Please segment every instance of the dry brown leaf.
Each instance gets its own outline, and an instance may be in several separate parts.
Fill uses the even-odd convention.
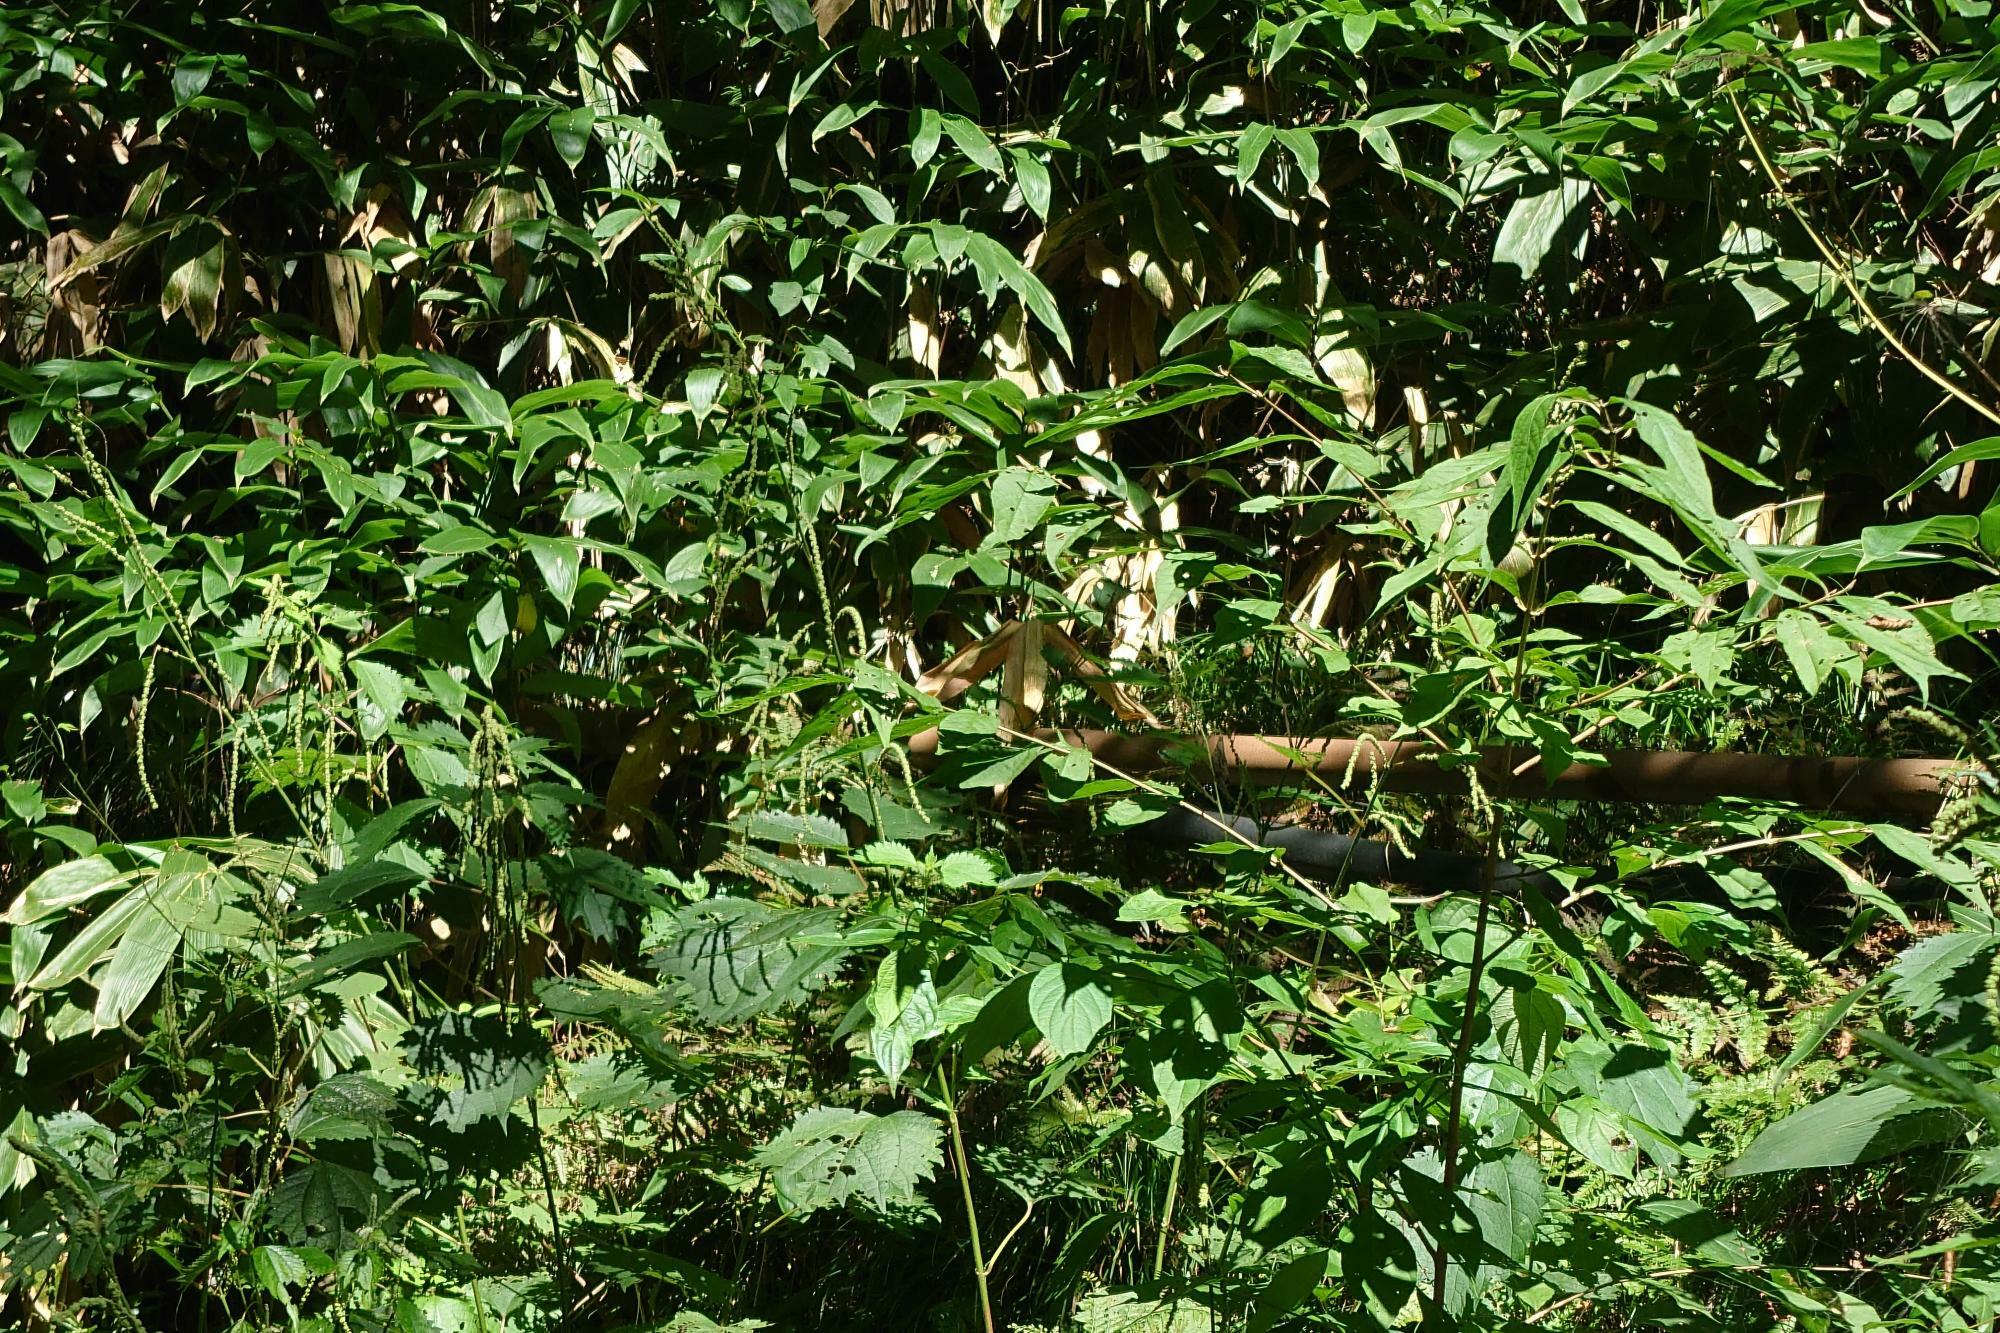
[[[943,663],[922,675],[917,682],[918,689],[946,703],[956,700],[982,679],[1006,662],[1012,640],[1020,632],[1020,623],[1010,621],[992,636],[975,642],[960,650]]]
[[[856,0],[815,0],[812,11],[819,35],[824,42],[833,28],[852,6]]]
[[[1017,303],[1008,307],[1002,314],[988,342],[987,354],[995,376],[1019,387],[1031,398],[1041,396],[1043,389],[1034,369],[1034,350],[1027,332],[1025,314],[1021,306]]]
[[[99,303],[99,277],[91,270],[65,281],[64,274],[96,245],[87,235],[73,229],[53,234],[45,248],[44,263],[51,305],[43,330],[42,357],[75,357],[95,350],[98,345]]]
[[[1058,626],[1046,625],[1043,632],[1048,645],[1122,721],[1141,723],[1156,729],[1164,725],[1127,683],[1113,678],[1097,663],[1086,656],[1080,646]]]
[[[379,350],[381,315],[380,295],[372,267],[363,261],[338,252],[326,252],[321,255],[325,292],[327,321],[341,350],[349,355],[363,355]]]

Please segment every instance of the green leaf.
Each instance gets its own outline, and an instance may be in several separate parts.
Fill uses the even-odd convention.
[[[936,1121],[915,1111],[905,1110],[881,1117],[852,1109],[821,1106],[802,1113],[792,1125],[752,1155],[752,1164],[769,1172],[778,1201],[789,1214],[806,1215],[825,1208],[861,1204],[878,1211],[915,1202],[919,1183],[932,1177],[941,1160],[942,1133]]]
[[[1544,1202],[1545,1188],[1539,1166],[1526,1152],[1512,1151],[1477,1162],[1463,1173],[1456,1198],[1440,1198],[1416,1210],[1426,1232],[1446,1237],[1445,1307],[1457,1316],[1471,1309],[1485,1289],[1525,1258],[1534,1242]],[[1416,1178],[1442,1182],[1444,1165],[1434,1149],[1425,1149],[1405,1164]],[[1428,1246],[1417,1249],[1419,1274],[1427,1281],[1435,1270]]]
[[[1323,1249],[1315,1249],[1307,1253],[1289,1259],[1273,1273],[1254,1303],[1246,1327],[1249,1333],[1265,1333],[1276,1325],[1279,1320],[1304,1304],[1327,1276],[1331,1254]]]
[[[812,9],[804,0],[767,0],[768,9],[781,31],[789,35],[801,32],[815,26]]]
[[[892,1018],[885,1022],[879,1020],[870,1033],[870,1053],[884,1073],[893,1092],[910,1062],[918,1044],[935,1036],[941,1031],[939,1001],[930,976],[925,975],[907,995],[902,997]]]
[[[1676,1245],[1677,1251],[1726,1268],[1738,1270],[1756,1268],[1764,1263],[1763,1252],[1737,1229],[1697,1203],[1686,1199],[1658,1198],[1639,1202],[1633,1210],[1639,1223],[1646,1231],[1670,1238]]]
[[[427,875],[400,862],[384,860],[355,862],[327,874],[302,890],[294,904],[294,911],[303,915],[326,914],[380,894],[407,890],[425,882]]]
[[[417,937],[401,931],[387,931],[344,941],[313,956],[294,972],[283,990],[283,994],[297,994],[332,979],[344,976],[370,963],[395,956],[420,943]]]
[[[1904,951],[1884,975],[1886,983],[1885,997],[1920,1019],[1935,1016],[1950,1003],[1954,1012],[1966,1001],[1983,995],[1992,965],[1991,956],[2000,949],[2000,936],[1989,932],[1960,929],[1921,940]]]
[[[1940,1136],[1941,1127],[1931,1105],[1903,1088],[1889,1086],[1835,1094],[1789,1115],[1761,1132],[1738,1158],[1723,1168],[1722,1175],[1733,1177],[1781,1171],[1847,1166],[1880,1158]]]
[[[290,1309],[294,1304],[290,1289],[310,1281],[312,1274],[304,1260],[293,1250],[284,1246],[261,1245],[250,1252],[251,1269],[258,1283],[267,1294]]]
[[[1611,1044],[1592,1037],[1574,1043],[1565,1063],[1581,1090],[1654,1132],[1641,1138],[1644,1146],[1658,1160],[1670,1162],[1679,1158],[1677,1143],[1684,1139],[1695,1114],[1694,1089],[1681,1065],[1666,1051],[1636,1043]]]
[[[1037,531],[1054,504],[1055,480],[1045,473],[1024,467],[1008,467],[994,478],[991,489],[992,529],[985,544],[990,546],[1019,544]]]
[[[1588,183],[1565,175],[1541,190],[1518,197],[1503,221],[1493,246],[1492,261],[1496,268],[1511,270],[1515,281],[1527,283],[1538,275],[1560,234],[1589,195]]]
[[[967,242],[966,255],[982,274],[991,274],[1014,293],[1037,321],[1054,336],[1059,347],[1066,354],[1073,355],[1070,341],[1054,296],[1038,277],[1022,265],[1018,259],[993,239],[982,234],[974,234]]]
[[[183,925],[168,914],[181,904],[164,902],[154,895],[145,895],[127,927],[120,934],[103,969],[93,978],[99,994],[92,1014],[93,1026],[99,1030],[120,1026],[145,1001],[180,947]]]
[[[1046,967],[1034,976],[1027,995],[1030,1015],[1052,1051],[1063,1058],[1087,1052],[1097,1035],[1108,1025],[1113,1013],[1111,996],[1092,972],[1070,963]]]
[[[588,150],[596,117],[594,111],[588,105],[559,111],[549,118],[548,125],[551,137],[558,154],[572,172],[581,164]]]
[[[513,1105],[536,1092],[547,1072],[547,1049],[537,1033],[497,1015],[448,1012],[416,1024],[405,1041],[413,1069],[435,1084],[431,1120],[453,1133],[464,1134],[483,1121],[505,1117]]]
[[[8,908],[2,921],[13,926],[32,924],[58,914],[93,897],[129,884],[133,872],[119,869],[103,856],[93,855],[56,866],[36,877]]]
[[[1420,1271],[1416,1253],[1406,1232],[1373,1209],[1363,1209],[1343,1222],[1336,1247],[1339,1271],[1350,1294],[1358,1294],[1365,1314],[1377,1328],[1394,1328],[1418,1281]]]
[[[129,930],[140,929],[142,942],[126,954],[114,980],[118,989],[106,1013],[115,1011],[149,968],[154,981],[164,963],[152,947],[167,936],[189,928],[241,885],[232,878],[220,875],[206,860],[191,852],[178,850],[168,854],[154,873],[136,877],[135,887],[93,916],[65,947],[27,982],[30,988],[46,991],[70,984],[113,955]]]
[[[1248,185],[1254,178],[1262,160],[1275,138],[1275,128],[1268,124],[1254,123],[1244,128],[1238,136],[1235,174],[1239,185]],[[1170,338],[1169,347],[1181,340]]]
[[[848,836],[837,821],[819,814],[798,814],[774,809],[758,809],[733,825],[750,838],[809,848],[844,850],[849,846]]]
[[[468,554],[484,550],[495,544],[498,539],[492,534],[472,524],[457,523],[426,535],[419,543],[421,549],[430,553],[444,555]]]
[[[415,688],[407,678],[385,664],[352,657],[347,664],[358,685],[357,719],[363,739],[371,741],[379,738],[401,718],[402,711]]]
[[[1824,612],[1830,622],[1840,627],[1849,637],[1887,660],[1889,664],[1917,685],[1922,696],[1928,699],[1929,685],[1934,678],[1962,679],[1962,674],[1940,662],[1935,647],[1921,621],[1903,613],[1903,608],[1877,598],[1846,596],[1835,598],[1835,605]]]
[[[0,203],[23,229],[45,235],[49,234],[49,224],[39,209],[6,174],[0,172]]]
[[[221,230],[205,220],[198,220],[171,237],[166,258],[166,276],[160,299],[161,316],[167,318],[178,312],[185,314],[199,338],[206,340],[214,334],[220,313],[227,240]]]
[[[1531,1079],[1539,1079],[1552,1063],[1562,1043],[1567,1020],[1561,1000],[1538,986],[1529,987],[1504,989],[1491,1005],[1491,1021],[1496,1040],[1503,1055]]]
[[[1852,649],[1829,633],[1817,617],[1799,609],[1786,608],[1772,621],[1772,630],[1808,697],[1816,695],[1824,683],[1843,662],[1851,661],[1855,655]]]
[[[1033,213],[1044,221],[1048,220],[1052,195],[1052,184],[1048,168],[1027,149],[1017,147],[1007,150],[1014,165],[1014,174],[1024,201]]]
[[[581,548],[574,539],[528,536],[522,538],[523,544],[533,559],[551,595],[566,611],[573,608],[581,563]]]
[[[963,116],[946,115],[943,120],[943,127],[947,135],[965,156],[984,171],[997,176],[1004,176],[1004,166],[1000,153],[979,125]]]
[[[702,1023],[736,1023],[802,1000],[830,977],[848,951],[845,945],[830,940],[839,933],[840,916],[827,908],[777,908],[749,898],[717,897],[682,908],[673,914],[669,941],[652,959],[662,979]]]
[[[996,853],[984,850],[963,850],[947,855],[939,866],[939,878],[947,888],[986,887],[998,886],[1011,873],[1004,860]]]

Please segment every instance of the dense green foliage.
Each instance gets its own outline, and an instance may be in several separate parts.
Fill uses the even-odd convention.
[[[0,1078],[0,1321],[32,1329],[1340,1329],[1989,1329],[1999,1315],[2000,809],[1986,771],[2000,560],[2000,20],[1990,2],[1671,1],[1082,0],[1070,7],[791,0],[368,3],[15,0],[0,15],[0,838],[9,1057]],[[1313,785],[1251,796],[1213,775],[1115,772],[1033,723],[1414,738],[1459,758],[1491,745],[1555,765],[1617,747],[1964,756],[1967,776],[1924,829],[1749,800],[1628,808]],[[1437,891],[1304,875],[1230,839],[1175,852],[1146,826],[1182,801],[1476,854],[1490,871]],[[932,669],[1013,627],[978,684]],[[1566,893],[1494,883],[1500,858],[1554,869]]]

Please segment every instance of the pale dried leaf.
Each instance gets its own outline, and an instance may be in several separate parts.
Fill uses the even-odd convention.
[[[1043,650],[1045,628],[1040,621],[1015,622],[1016,632],[1010,636],[1002,671],[1000,718],[1003,725],[1018,731],[1031,731],[1035,726],[1045,699],[1049,670]]]
[[[910,284],[907,324],[911,358],[933,375],[938,374],[942,363],[943,335],[938,322],[938,311],[935,297],[928,284],[914,280]]]

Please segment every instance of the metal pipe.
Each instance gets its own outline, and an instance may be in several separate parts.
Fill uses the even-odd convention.
[[[1281,824],[1266,824],[1253,818],[1178,808],[1132,831],[1156,843],[1208,844],[1228,840],[1215,825],[1219,820],[1256,845],[1280,850],[1285,864],[1310,877],[1343,884],[1352,881],[1400,885],[1433,894],[1470,893],[1478,884],[1483,859],[1474,855],[1422,849],[1406,852],[1391,843]],[[1713,892],[1713,876],[1696,864],[1672,864],[1640,871],[1618,884],[1621,889],[1652,895],[1700,897]],[[1504,893],[1532,890],[1550,900],[1582,898],[1552,873],[1502,859],[1495,866],[1494,888]],[[1809,891],[1818,894],[1845,890],[1841,875],[1823,866],[1764,866],[1756,871],[1781,892]],[[1941,891],[1944,886],[1920,873],[1888,875],[1879,886],[1892,894]],[[1616,878],[1611,870],[1602,867],[1585,875],[1578,885],[1606,885]]]
[[[1862,816],[1931,817],[1946,796],[1946,777],[1968,766],[1946,759],[1877,759],[1849,756],[1774,756],[1738,753],[1620,750],[1605,752],[1605,764],[1574,763],[1548,774],[1529,748],[1488,747],[1473,766],[1487,795],[1577,801],[1700,804],[1720,796],[1762,799]],[[1134,774],[1179,768],[1234,777],[1251,784],[1304,784],[1308,775],[1336,788],[1364,789],[1378,781],[1385,791],[1461,795],[1469,789],[1466,766],[1442,764],[1428,742],[1406,740],[1289,738],[1252,735],[1133,735],[1094,729],[1044,730],[1037,737],[1084,747],[1110,767]],[[934,760],[939,736],[934,729],[912,736],[908,748],[920,760]]]
[[[1182,843],[1219,843],[1230,839],[1216,824],[1220,823],[1259,846],[1282,850],[1285,863],[1314,878],[1400,884],[1439,891],[1468,891],[1479,884],[1484,859],[1476,855],[1420,849],[1408,853],[1391,843],[1283,824],[1268,824],[1249,817],[1176,808],[1136,830],[1144,837]],[[1531,888],[1547,894],[1562,890],[1554,874],[1502,860],[1495,867],[1494,887],[1506,893]]]

